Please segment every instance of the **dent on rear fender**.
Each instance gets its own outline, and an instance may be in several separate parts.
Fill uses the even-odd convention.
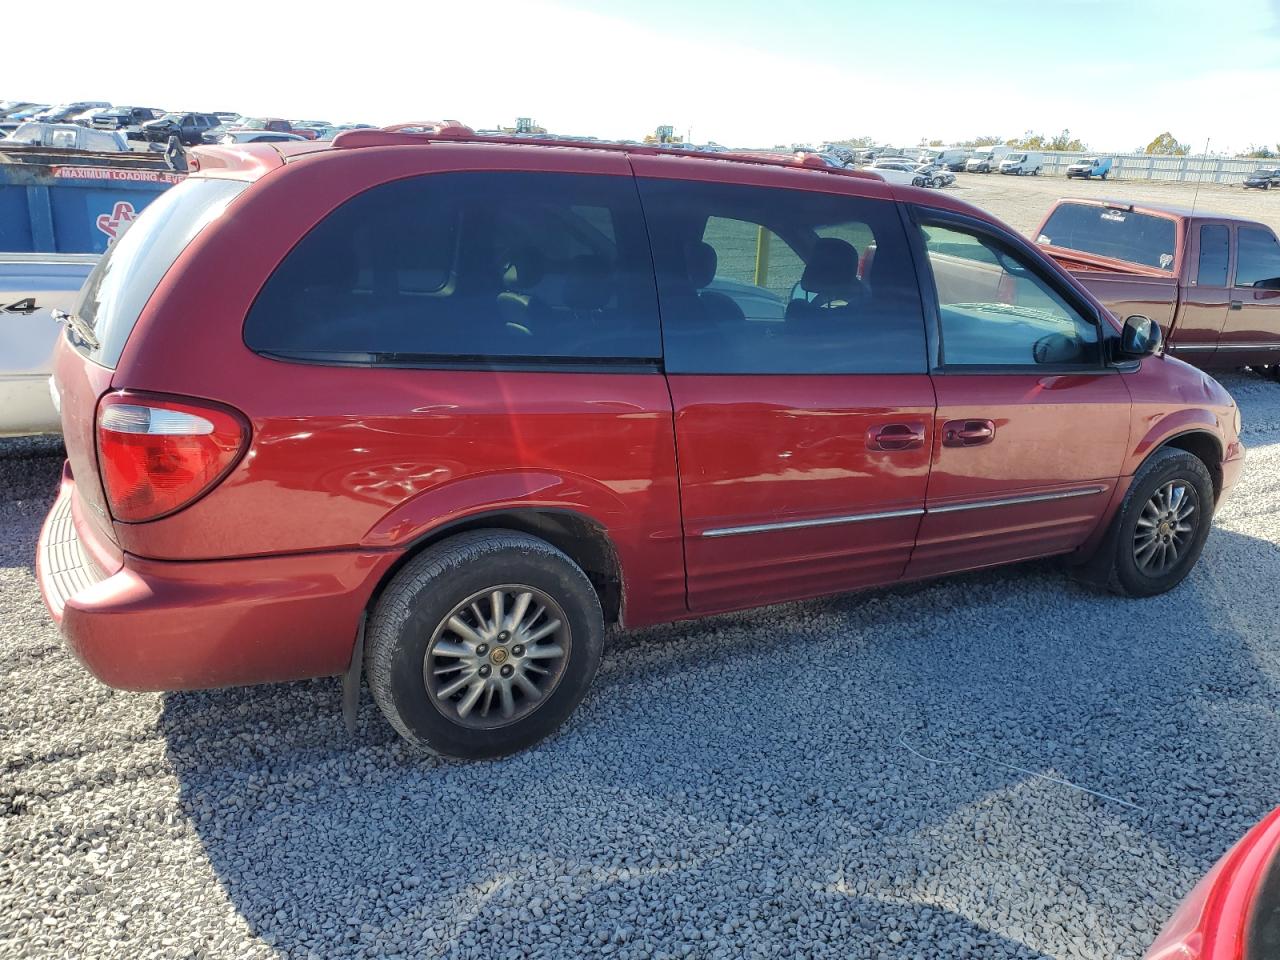
[[[514,470],[459,478],[429,489],[400,505],[368,531],[361,540],[361,546],[384,548],[401,546],[445,525],[489,512],[519,509],[547,509],[571,511],[597,523],[607,530],[626,523],[627,513],[622,497],[606,485],[590,478],[562,472],[523,470]]]

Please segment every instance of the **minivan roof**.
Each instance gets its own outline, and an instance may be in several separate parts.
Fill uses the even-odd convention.
[[[639,145],[600,140],[573,140],[550,137],[521,137],[481,135],[456,122],[404,124],[386,128],[364,128],[344,131],[331,141],[307,141],[303,143],[272,143],[276,159],[255,150],[228,150],[221,148],[200,147],[195,150],[192,169],[203,172],[217,168],[240,171],[260,176],[268,170],[305,155],[332,149],[357,149],[366,147],[424,145],[436,142],[460,142],[527,147],[561,147],[590,150],[607,150],[646,155],[672,155],[671,150],[657,145]],[[696,161],[712,159],[781,166],[791,168],[800,167],[864,179],[881,179],[877,175],[859,170],[832,167],[814,153],[768,154],[764,152],[702,151],[682,151],[677,154]]]
[[[718,179],[709,164],[719,164],[726,181],[734,181],[753,170],[759,175],[770,168],[792,175],[821,176],[874,183],[883,193],[900,200],[948,210],[990,220],[992,216],[974,205],[937,192],[903,185],[892,185],[872,171],[831,166],[815,154],[769,154],[745,152],[674,151],[654,145],[641,145],[599,140],[572,140],[549,137],[481,135],[455,121],[425,121],[384,128],[363,128],[344,131],[331,141],[299,141],[199,146],[188,152],[191,174],[252,181],[296,161],[365,149],[437,146],[452,150],[488,148],[514,152],[560,150],[588,153],[616,153],[659,159],[671,169],[698,170],[695,179]]]

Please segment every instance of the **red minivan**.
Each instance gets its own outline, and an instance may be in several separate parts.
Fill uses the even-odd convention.
[[[195,150],[192,175],[158,199],[100,261],[67,323],[54,374],[68,453],[61,493],[42,532],[38,560],[40,586],[73,651],[104,683],[135,690],[209,687],[341,675],[356,692],[363,672],[381,709],[401,735],[442,755],[485,758],[521,749],[554,732],[582,698],[597,668],[606,624],[643,625],[1060,554],[1098,583],[1137,597],[1173,588],[1197,561],[1216,506],[1243,466],[1237,407],[1209,376],[1161,354],[1159,327],[1138,316],[1119,324],[1082,287],[1020,236],[968,204],[853,172],[792,162],[605,145],[483,138],[455,126],[429,133],[348,131],[333,141]]]

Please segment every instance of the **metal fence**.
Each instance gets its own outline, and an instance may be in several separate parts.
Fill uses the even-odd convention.
[[[1264,160],[1194,156],[1158,156],[1142,154],[1113,154],[1102,152],[1045,152],[1044,174],[1064,174],[1068,165],[1086,157],[1109,156],[1115,160],[1109,177],[1120,179],[1139,179],[1228,184],[1240,184],[1249,173],[1261,166],[1267,166],[1273,162]]]

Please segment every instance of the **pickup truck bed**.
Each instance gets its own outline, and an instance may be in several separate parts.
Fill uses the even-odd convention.
[[[70,310],[85,279],[98,260],[97,254],[34,254],[0,253],[0,436],[60,432],[61,427],[48,385],[53,350],[60,328],[50,314],[53,309]]]

